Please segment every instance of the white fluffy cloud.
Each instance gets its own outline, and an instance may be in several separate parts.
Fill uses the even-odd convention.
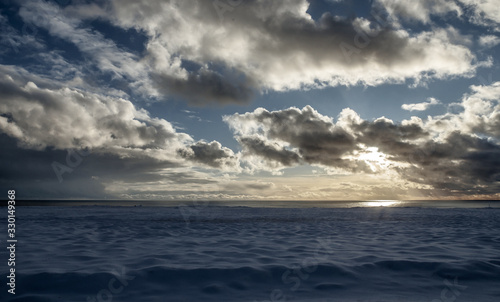
[[[377,2],[383,6],[387,11],[388,13],[396,18],[401,17],[407,19],[413,19],[425,23],[431,22],[431,15],[439,15],[441,16],[446,14],[452,12],[459,16],[462,14],[462,9],[452,0],[415,0],[411,1],[405,0],[377,0]]]
[[[489,85],[471,86],[472,93],[465,94],[461,101],[458,105],[463,109],[462,112],[454,114],[450,113],[440,116],[430,118],[427,124],[428,129],[442,136],[455,131],[467,133],[472,133],[498,141],[500,140],[500,82],[496,82]]]
[[[404,110],[411,111],[424,111],[428,109],[431,106],[435,105],[440,104],[440,101],[436,99],[431,97],[426,102],[409,104],[404,104],[400,107]]]
[[[144,109],[138,109],[128,100],[77,89],[58,87],[58,83],[33,76],[21,69],[0,65],[1,74],[0,79],[0,131],[18,140],[20,146],[29,149],[43,150],[49,147],[55,149],[89,148],[96,152],[127,157],[146,157],[182,164],[182,158],[210,167],[225,169],[237,169],[239,165],[238,159],[230,149],[223,147],[217,142],[208,143],[194,141],[188,134],[177,132],[169,121],[153,117]],[[178,150],[190,150],[181,152]]]
[[[500,44],[500,39],[498,36],[494,35],[484,35],[486,36],[481,36],[479,39],[479,44],[484,47],[487,48],[495,47],[496,45]]]
[[[384,83],[401,83],[410,79],[417,83],[431,79],[443,79],[456,76],[472,76],[478,66],[492,63],[478,61],[454,28],[415,32],[409,31],[388,20],[377,18],[356,18],[352,20],[326,13],[315,21],[307,12],[309,4],[306,0],[283,1],[244,1],[234,6],[219,6],[210,1],[141,1],[123,0],[113,1],[111,6],[76,4],[63,9],[47,2],[25,1],[19,13],[25,22],[45,29],[52,35],[73,43],[101,71],[112,76],[113,80],[123,82],[128,88],[127,92],[151,97],[178,96],[196,105],[210,103],[244,103],[252,99],[257,92],[268,90],[284,90],[343,85],[378,85]],[[84,19],[106,18],[115,25],[127,29],[133,28],[148,36],[145,54],[135,54],[121,48],[101,34],[83,26]],[[441,14],[451,11],[461,12],[453,1],[420,1],[410,4],[384,0],[378,3],[388,10],[427,22],[430,13]]]
[[[402,19],[409,20],[415,20],[425,24],[432,23],[431,16],[443,17],[449,14],[472,22],[483,26],[492,27],[496,32],[500,30],[499,24],[500,22],[500,8],[497,0],[482,0],[480,1],[474,0],[415,0],[411,1],[407,0],[377,0],[376,4],[384,8],[390,16],[396,20]]]
[[[476,71],[475,57],[467,47],[454,43],[446,29],[429,32],[411,33],[401,28],[397,29],[361,18],[352,21],[326,13],[318,20],[313,20],[307,12],[309,4],[304,0],[265,2],[261,1],[243,2],[238,6],[218,11],[210,1],[172,1],[115,1],[109,17],[117,26],[145,31],[150,38],[147,45],[148,54],[147,58],[156,88],[162,92],[180,95],[197,104],[209,101],[227,102],[243,102],[251,98],[255,90],[267,89],[282,90],[329,86],[362,84],[373,85],[389,82],[403,82],[408,79],[419,81],[423,79],[470,75]],[[190,68],[185,67],[186,62],[190,63]]]
[[[496,31],[500,30],[499,22],[500,24],[500,7],[497,0],[483,0],[479,1],[473,0],[457,0],[467,6],[473,9],[474,14],[471,18],[472,21],[478,24],[486,26],[492,26]]]
[[[352,109],[344,109],[335,123],[332,118],[321,114],[308,105],[302,109],[292,108],[270,112],[262,108],[243,114],[236,114],[223,118],[234,132],[236,138],[243,147],[242,160],[250,163],[251,167],[258,170],[267,170],[271,168],[278,170],[303,164],[318,166],[337,174],[343,171],[365,174],[389,175],[398,181],[419,184],[448,195],[471,195],[494,194],[500,188],[500,103],[500,82],[487,86],[471,86],[472,93],[465,95],[460,104],[463,108],[463,112],[431,117],[424,121],[417,117],[397,123],[383,117],[372,121],[362,120]],[[422,108],[439,102],[431,100],[423,104],[412,104],[411,108]]]
[[[67,88],[53,89],[39,87],[36,83],[29,81],[24,83],[15,80],[9,74],[3,74],[0,82],[2,102],[0,106],[2,130],[7,133],[17,138],[26,146],[32,148],[43,148],[50,146],[59,149],[65,149],[78,147],[103,148],[114,148],[118,147],[129,148],[174,148],[192,140],[188,135],[176,132],[170,123],[164,120],[153,118],[144,110],[138,109],[128,100],[100,95],[89,92]],[[3,71],[12,73],[16,72],[10,68],[3,66]]]

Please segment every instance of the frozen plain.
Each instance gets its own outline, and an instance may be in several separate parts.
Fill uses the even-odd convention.
[[[207,203],[177,207],[55,206],[18,207],[17,212],[17,287],[15,296],[8,294],[6,285],[0,294],[0,301],[307,301],[410,301],[447,302],[500,301],[500,208],[368,207],[342,208],[274,208],[213,206]],[[1,262],[2,271],[7,272],[6,260]]]

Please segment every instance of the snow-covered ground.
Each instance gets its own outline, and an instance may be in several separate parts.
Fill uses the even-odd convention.
[[[433,302],[500,301],[500,209],[391,207],[337,208],[265,208],[198,205],[182,207],[112,207],[108,206],[44,207],[21,207],[17,208],[16,296],[9,295],[4,281],[0,294],[0,301],[295,301],[424,301]],[[2,256],[2,271],[7,276],[7,258]],[[7,227],[2,213],[2,227],[6,232]]]

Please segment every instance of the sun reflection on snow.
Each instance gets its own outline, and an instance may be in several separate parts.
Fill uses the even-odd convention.
[[[373,201],[368,201],[363,203],[363,205],[371,207],[386,207],[393,206],[397,205],[401,203],[401,201],[395,200],[371,200]]]

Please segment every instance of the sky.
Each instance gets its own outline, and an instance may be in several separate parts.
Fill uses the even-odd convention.
[[[383,0],[361,1],[327,0],[194,0],[190,1],[130,0],[7,0],[0,3],[0,185],[3,191],[15,189],[19,199],[246,200],[498,199],[500,198],[500,7],[496,0],[423,0],[405,1]]]

